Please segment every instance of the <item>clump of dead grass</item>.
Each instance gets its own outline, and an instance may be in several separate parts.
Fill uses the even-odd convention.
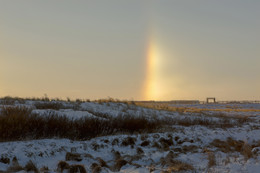
[[[69,173],[87,173],[86,169],[85,169],[84,165],[80,165],[76,164],[75,165],[71,165],[69,169]]]
[[[26,164],[24,168],[25,171],[30,172],[39,173],[39,171],[35,163],[33,163],[30,159]]]
[[[134,146],[137,139],[133,137],[127,136],[129,137],[124,138],[121,144],[123,146],[130,146],[128,145],[133,146]]]
[[[208,167],[211,168],[211,167],[216,165],[216,158],[214,153],[213,152],[209,152],[207,153],[208,157]]]
[[[7,172],[18,172],[23,170],[25,169],[21,166],[20,165],[16,157],[15,156],[12,160],[12,162],[10,166],[8,167]]]
[[[69,167],[70,167],[68,163],[64,161],[59,161],[58,165],[57,166],[57,171],[62,173],[65,169],[69,169]]]
[[[81,161],[82,159],[80,154],[76,153],[67,152],[65,157],[66,161]]]
[[[252,147],[253,149],[252,145],[248,144],[248,143],[241,140],[234,140],[233,138],[229,137],[225,140],[227,141],[221,141],[223,140],[216,139],[211,142],[211,145],[218,148],[221,151],[225,153],[234,152],[239,152],[243,155],[246,160],[252,158],[253,156]]]

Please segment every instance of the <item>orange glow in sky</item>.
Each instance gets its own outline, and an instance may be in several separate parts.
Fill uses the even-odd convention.
[[[148,43],[146,59],[146,76],[144,84],[144,99],[147,100],[154,100],[158,99],[160,92],[159,72],[159,60],[160,60],[158,48],[154,39],[150,39]]]

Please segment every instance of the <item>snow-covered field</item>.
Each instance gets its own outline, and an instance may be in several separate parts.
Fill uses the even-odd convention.
[[[146,117],[147,119],[168,120],[170,123],[155,131],[129,134],[123,133],[117,133],[106,136],[101,136],[87,140],[78,141],[67,139],[54,138],[50,139],[36,139],[38,140],[25,139],[21,141],[5,141],[0,143],[0,171],[19,172],[25,172],[30,170],[30,164],[36,166],[39,172],[75,172],[84,166],[86,172],[138,172],[142,173],[149,172],[218,172],[248,172],[256,173],[260,172],[260,104],[222,104],[170,105],[174,107],[203,109],[202,112],[177,112],[139,107],[133,104],[118,103],[112,102],[103,103],[93,102],[80,102],[78,103],[60,102],[63,106],[59,109],[54,110],[50,109],[37,109],[34,103],[39,101],[27,101],[23,103],[16,102],[10,106],[22,105],[32,108],[32,112],[42,116],[51,111],[61,116],[65,116],[73,120],[88,117],[100,119],[112,119],[113,117],[133,115],[137,117]],[[219,124],[228,121],[231,125]],[[236,109],[236,111],[230,111],[230,109]]]

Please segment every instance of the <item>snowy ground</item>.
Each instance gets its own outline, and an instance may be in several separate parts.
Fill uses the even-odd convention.
[[[146,116],[147,118],[157,116],[158,119],[169,118],[180,119],[184,120],[188,118],[207,119],[217,121],[227,117],[235,121],[237,117],[247,117],[246,121],[240,124],[225,128],[221,128],[217,126],[208,126],[197,124],[186,126],[176,124],[153,133],[133,134],[114,134],[110,136],[102,136],[86,141],[74,141],[67,139],[49,139],[0,142],[0,170],[5,171],[15,172],[14,166],[18,164],[23,168],[31,160],[41,172],[60,172],[62,168],[58,166],[60,161],[64,161],[70,165],[83,165],[87,172],[156,172],[203,172],[248,172],[256,173],[260,171],[260,104],[234,104],[230,105],[226,104],[180,105],[171,105],[175,107],[184,107],[206,109],[217,109],[217,111],[207,110],[202,113],[182,112],[174,112],[144,108],[129,104],[108,102],[104,103],[87,102],[81,103],[63,103],[64,107],[58,110],[42,109],[36,109],[33,101],[27,101],[21,104],[31,107],[34,113],[44,116],[46,111],[54,111],[62,116],[66,116],[72,119],[78,119],[82,117],[107,118],[119,116],[126,116],[130,113],[136,116]],[[107,117],[101,117],[95,112],[100,112]],[[237,110],[225,112],[225,108]],[[70,170],[65,167],[64,172]],[[14,103],[18,106],[22,103]],[[243,111],[236,111],[239,109]],[[26,172],[22,170],[19,172]]]

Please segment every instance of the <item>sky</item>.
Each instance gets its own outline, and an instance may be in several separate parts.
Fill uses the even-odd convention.
[[[69,0],[58,1],[48,0],[41,1],[37,0],[0,0],[0,97],[6,96],[29,97],[42,97],[46,95],[52,98],[66,98],[97,99],[110,97],[114,98],[132,100],[204,100],[208,97],[215,97],[219,100],[260,100],[260,0],[254,0],[147,0],[79,0],[75,1]]]

